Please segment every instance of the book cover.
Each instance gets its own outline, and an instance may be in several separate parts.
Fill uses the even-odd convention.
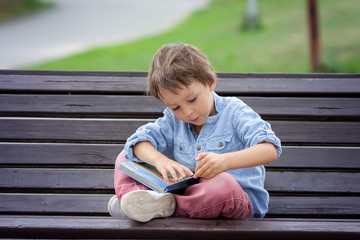
[[[188,187],[189,186],[198,182],[198,180],[191,177],[183,179],[180,178],[178,181],[174,181],[171,175],[169,174],[169,178],[170,184],[166,184],[162,177],[161,173],[157,171],[155,167],[149,164],[145,163],[138,163],[127,161],[129,162],[123,162],[119,164],[118,169],[148,187],[160,193],[171,192]]]

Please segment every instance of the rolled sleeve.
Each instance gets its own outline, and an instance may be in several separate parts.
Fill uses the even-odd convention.
[[[137,144],[138,142],[142,142],[146,141],[150,143],[160,152],[166,155],[170,154],[168,153],[172,148],[173,136],[173,126],[171,118],[164,113],[164,116],[158,119],[154,122],[148,123],[138,128],[135,133],[128,138],[124,148],[126,160],[137,162],[142,162],[134,154],[133,150],[133,146]]]
[[[145,133],[151,131],[146,129],[148,128],[152,128],[151,124],[152,125],[156,123],[149,123],[147,124],[142,126],[137,129],[135,133],[128,138],[124,148],[125,152],[125,156],[129,161],[140,162],[141,162],[134,154],[133,150],[133,146],[140,142],[146,141],[151,143],[155,148],[157,148],[157,144],[154,138],[151,134],[147,134]]]
[[[276,147],[277,153],[277,157],[276,161],[279,158],[282,152],[281,142],[280,140],[275,134],[272,130],[270,124],[264,121],[264,125],[257,130],[258,134],[256,134],[251,144],[251,146],[261,143],[268,142],[266,143],[271,143]]]
[[[275,134],[272,129],[270,124],[262,119],[261,119],[260,115],[255,112],[249,107],[246,104],[242,109],[238,110],[237,116],[235,120],[237,125],[236,128],[240,138],[245,146],[246,149],[260,143],[266,142],[271,143],[276,147],[277,153],[277,159],[279,158],[282,152],[281,142],[279,138]]]

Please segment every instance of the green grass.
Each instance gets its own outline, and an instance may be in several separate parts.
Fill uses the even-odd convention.
[[[244,0],[214,0],[210,6],[195,13],[185,21],[166,33],[121,45],[99,48],[62,59],[35,66],[27,67],[23,69],[89,70],[115,70],[146,71],[154,54],[160,46],[166,43],[185,42],[195,45],[206,54],[217,72],[310,72],[307,21],[305,0],[259,0],[261,28],[250,31],[243,31],[241,27],[243,23],[245,4]],[[359,29],[360,17],[360,0],[319,0],[319,8],[323,64],[325,72],[343,72],[356,73],[360,72],[360,33]]]
[[[52,4],[51,3],[43,2],[39,0],[0,0],[0,23],[8,20],[11,19],[20,17],[52,6]]]

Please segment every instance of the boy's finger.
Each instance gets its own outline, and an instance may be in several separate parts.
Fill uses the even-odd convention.
[[[178,177],[177,179],[177,175],[174,169],[172,167],[169,171],[171,175],[173,180],[176,181],[177,181]]]
[[[166,184],[169,184],[170,183],[168,177],[166,169],[165,171],[164,169],[161,173]]]
[[[195,171],[195,175],[202,166],[204,164],[201,162],[196,166]]]
[[[207,153],[199,153],[199,154],[195,160],[198,161],[199,161],[207,156]]]
[[[203,172],[205,171],[204,168],[205,167],[201,167],[195,171],[194,179],[195,177],[195,179],[202,176]]]
[[[200,161],[197,165],[195,169],[195,173],[201,168],[205,165],[203,164],[206,164],[206,161]]]
[[[184,171],[184,169],[180,168],[176,170],[178,171],[180,177],[182,178],[186,177],[186,175]]]
[[[186,169],[187,175],[189,177],[194,175],[194,174],[190,169]]]

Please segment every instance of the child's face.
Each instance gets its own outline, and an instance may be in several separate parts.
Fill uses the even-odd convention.
[[[199,82],[195,81],[187,87],[185,87],[178,89],[176,94],[166,89],[160,89],[161,99],[170,109],[174,114],[178,118],[184,122],[191,123],[196,126],[201,128],[206,121],[208,117],[216,114],[215,109],[212,91],[215,90],[216,82],[210,85],[204,85]]]

